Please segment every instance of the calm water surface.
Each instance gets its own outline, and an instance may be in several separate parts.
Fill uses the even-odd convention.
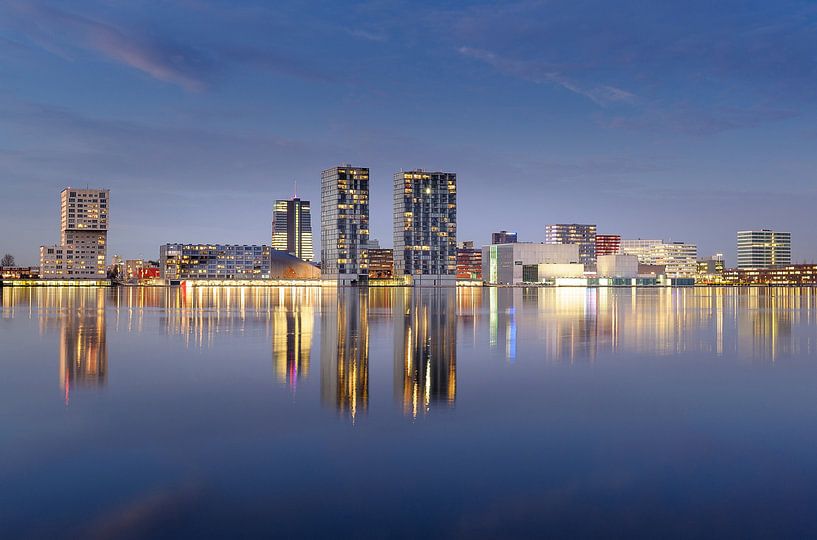
[[[0,537],[373,537],[710,536],[815,536],[817,525],[817,294],[814,289],[466,289],[460,290],[358,289],[41,289],[3,289],[0,321]]]

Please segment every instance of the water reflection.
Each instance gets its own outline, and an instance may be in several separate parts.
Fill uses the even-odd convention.
[[[364,289],[340,290],[325,290],[320,322],[321,332],[321,400],[327,406],[336,408],[340,414],[350,416],[353,421],[361,414],[365,414],[368,408],[369,394],[369,338],[368,315],[368,292]]]
[[[65,404],[69,404],[73,393],[79,389],[105,386],[107,380],[108,368],[107,318],[108,290],[96,288],[76,288],[66,289],[44,288],[17,288],[13,289],[0,289],[2,301],[2,318],[26,317],[37,321],[41,336],[58,335],[58,365],[59,387],[64,396]]]
[[[315,314],[313,306],[309,303],[303,301],[305,297],[291,292],[284,297],[283,302],[275,307],[273,313],[273,336],[272,340],[273,362],[278,380],[290,386],[294,389],[300,379],[305,379],[309,375],[313,328]]]
[[[106,323],[105,292],[102,288],[97,290],[77,291],[76,306],[67,306],[63,315],[60,319],[60,367],[59,371],[60,385],[64,392],[66,404],[69,403],[71,392],[76,387],[105,385],[108,368],[108,350],[106,336]]]
[[[456,362],[457,330],[455,305],[456,291],[448,289],[400,289],[395,304],[394,337],[394,395],[402,407],[403,413],[415,417],[428,413],[434,404],[453,405],[456,397]]]
[[[675,355],[696,353],[719,356],[730,355],[749,361],[773,361],[817,352],[814,328],[817,291],[811,288],[582,289],[578,288],[487,289],[471,288],[456,290],[414,289],[226,288],[122,288],[118,289],[50,288],[13,288],[2,290],[2,320],[34,319],[41,335],[58,335],[59,381],[67,397],[78,387],[101,386],[107,381],[109,366],[109,324],[116,333],[164,332],[194,350],[212,347],[220,339],[259,339],[269,347],[275,380],[292,388],[308,380],[313,358],[320,352],[320,393],[322,403],[353,419],[369,410],[369,333],[384,337],[386,350],[392,350],[392,396],[405,414],[416,417],[428,413],[435,405],[448,406],[456,401],[458,348],[487,349],[507,362],[594,362],[613,354]]]

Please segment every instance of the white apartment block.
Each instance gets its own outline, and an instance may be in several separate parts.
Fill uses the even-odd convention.
[[[106,275],[106,251],[110,197],[108,189],[85,189],[65,188],[61,194],[61,227],[60,244],[56,245],[40,246],[40,270],[42,279],[104,279]]]

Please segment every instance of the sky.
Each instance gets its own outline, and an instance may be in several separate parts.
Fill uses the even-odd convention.
[[[37,264],[38,246],[59,242],[59,193],[65,186],[111,188],[109,253],[129,258],[158,258],[158,245],[169,242],[269,244],[273,200],[298,195],[313,202],[313,228],[319,244],[320,170],[343,163],[370,167],[370,233],[385,246],[392,246],[392,176],[397,170],[419,168],[458,173],[458,239],[488,244],[492,230],[517,230],[521,241],[543,241],[546,223],[597,223],[599,232],[696,243],[702,256],[722,251],[734,265],[736,230],[766,228],[792,231],[794,262],[817,261],[817,99],[817,4],[810,1],[642,1],[528,0],[500,2],[342,1],[92,0],[0,0],[0,252],[14,254],[19,264]]]

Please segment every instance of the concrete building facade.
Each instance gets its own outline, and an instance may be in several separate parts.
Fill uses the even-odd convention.
[[[483,279],[486,283],[500,285],[512,285],[524,283],[523,267],[548,263],[560,264],[573,263],[580,263],[579,246],[575,244],[510,243],[486,246],[482,248],[482,273]]]
[[[597,269],[596,273],[598,277],[613,278],[634,278],[638,276],[639,272],[639,264],[638,257],[634,255],[612,254],[597,256]]]
[[[110,192],[106,189],[84,189],[66,188],[61,193],[61,227],[60,244],[40,247],[40,273],[42,279],[104,279],[106,275],[106,258]]]

